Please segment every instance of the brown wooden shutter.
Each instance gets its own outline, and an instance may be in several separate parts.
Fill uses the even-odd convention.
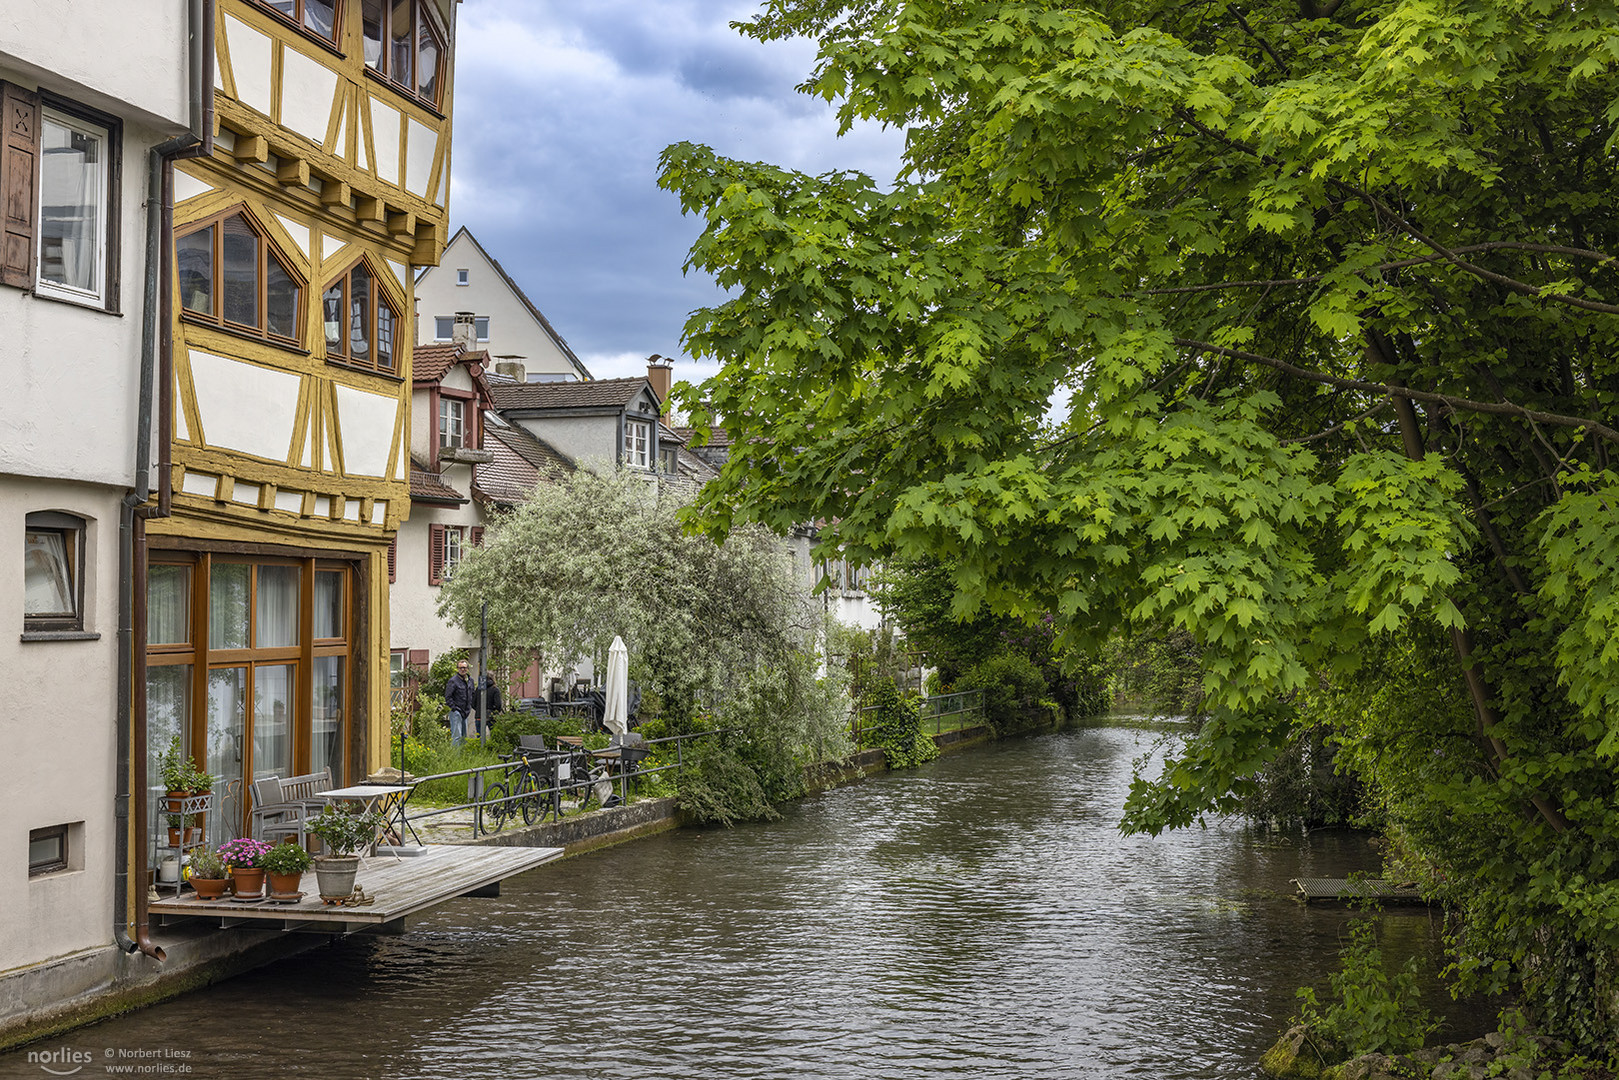
[[[445,536],[445,526],[437,524],[430,524],[428,572],[430,585],[442,585],[446,549]]]
[[[484,526],[472,526],[469,531],[470,537],[470,542],[473,547],[481,547],[484,533]]]
[[[388,579],[391,584],[397,581],[397,554],[398,538],[397,535],[390,541],[387,557]]]
[[[0,83],[0,115],[4,128],[0,143],[0,238],[0,284],[30,289],[33,285],[36,250],[35,237],[40,129],[39,95],[8,83]]]
[[[427,667],[429,663],[429,651],[425,649],[417,650],[413,649],[408,652],[408,663],[414,667]]]

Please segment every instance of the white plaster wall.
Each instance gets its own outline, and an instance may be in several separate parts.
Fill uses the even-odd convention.
[[[0,354],[7,376],[7,392],[0,400],[0,474],[64,477],[97,483],[131,485],[133,476],[145,258],[145,184],[147,149],[164,137],[148,129],[125,124],[122,159],[123,184],[119,193],[121,255],[118,267],[121,315],[67,302],[38,298],[20,289],[0,286]],[[20,79],[19,73],[0,66],[0,80]]]
[[[430,459],[432,441],[436,438],[436,418],[430,415],[430,395],[424,390],[418,390],[411,395],[410,438],[409,443],[411,454],[424,463]]]
[[[93,485],[55,483],[0,476],[0,550],[14,553],[0,562],[0,667],[16,686],[33,688],[33,692],[11,693],[0,709],[0,887],[0,912],[6,913],[6,930],[0,934],[0,973],[111,943],[116,696],[118,491]],[[21,642],[22,550],[27,512],[57,510],[88,519],[85,574],[86,629],[100,633],[98,641]],[[33,878],[26,875],[30,829],[81,822],[78,868]]]
[[[137,118],[145,125],[184,127],[188,120],[187,68],[187,5],[185,0],[76,0],[71,4],[17,1],[0,4],[0,65],[47,79],[50,89],[125,118]]]
[[[615,467],[618,460],[618,421],[616,416],[522,418],[513,420],[579,464],[591,467]]]
[[[428,584],[429,524],[482,525],[482,516],[474,503],[454,509],[417,502],[413,504],[410,518],[399,528],[396,561],[396,580],[389,586],[391,649],[427,649],[433,658],[452,648],[476,647],[477,633],[469,634],[451,627],[437,616],[440,588]],[[465,469],[458,467],[464,478]]]
[[[516,355],[530,372],[573,374],[577,371],[564,353],[466,234],[461,234],[446,248],[439,266],[424,273],[417,283],[418,312],[420,317],[420,341],[433,342],[436,316],[452,316],[459,310],[490,316],[490,341],[478,343],[478,348],[486,349],[493,358]],[[469,270],[469,285],[456,286],[457,269]],[[530,296],[543,310],[543,298]]]

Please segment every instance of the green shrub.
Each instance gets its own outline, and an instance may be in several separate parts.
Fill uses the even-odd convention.
[[[1014,727],[1023,721],[1029,708],[1043,699],[1047,690],[1046,680],[1039,667],[1023,653],[1007,651],[998,653],[969,670],[958,682],[957,689],[982,689],[986,719],[998,727]]]
[[[1297,990],[1300,1005],[1298,1020],[1335,1046],[1345,1058],[1372,1052],[1397,1053],[1419,1048],[1438,1025],[1420,1003],[1417,982],[1417,960],[1413,957],[1403,969],[1391,976],[1385,969],[1376,938],[1375,919],[1362,917],[1351,924],[1349,940],[1341,951],[1341,970],[1330,977],[1332,1000],[1323,1007],[1312,987]]]
[[[678,783],[677,805],[699,822],[731,826],[740,820],[773,820],[781,816],[773,807],[757,773],[723,737],[709,737],[693,744]]]
[[[547,746],[555,747],[556,736],[579,736],[583,734],[583,726],[579,719],[572,717],[559,717],[537,716],[520,710],[498,713],[491,728],[489,744],[490,749],[502,754],[508,754],[516,750],[520,736],[540,735],[545,737]]]
[[[909,694],[902,694],[891,680],[882,680],[872,684],[862,698],[862,714],[861,741],[864,746],[882,748],[888,768],[910,768],[938,757],[937,745],[921,729],[919,699]]]

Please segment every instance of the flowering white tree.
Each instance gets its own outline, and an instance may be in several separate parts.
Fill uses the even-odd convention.
[[[820,618],[795,580],[790,559],[778,538],[758,527],[738,529],[721,546],[706,536],[687,534],[676,516],[682,501],[637,476],[580,471],[561,483],[540,485],[527,502],[494,520],[481,547],[468,552],[440,593],[439,614],[467,628],[476,628],[486,601],[491,640],[504,647],[534,650],[543,668],[560,669],[584,657],[603,656],[614,635],[622,636],[630,653],[632,678],[655,697],[664,716],[683,721],[708,702],[755,700],[762,685],[779,684],[787,671],[802,673],[802,658],[813,651]],[[804,729],[793,740],[825,738],[832,733]],[[795,700],[817,696],[800,686],[787,696]]]

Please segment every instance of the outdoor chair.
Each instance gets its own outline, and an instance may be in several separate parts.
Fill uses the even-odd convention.
[[[250,832],[255,838],[270,841],[294,834],[301,846],[305,841],[305,817],[303,804],[287,802],[283,796],[281,779],[274,776],[252,783],[253,806],[250,815]]]
[[[315,773],[298,775],[279,780],[283,801],[290,804],[298,804],[306,817],[315,816],[326,804],[326,800],[320,797],[322,793],[333,789],[330,768]]]

